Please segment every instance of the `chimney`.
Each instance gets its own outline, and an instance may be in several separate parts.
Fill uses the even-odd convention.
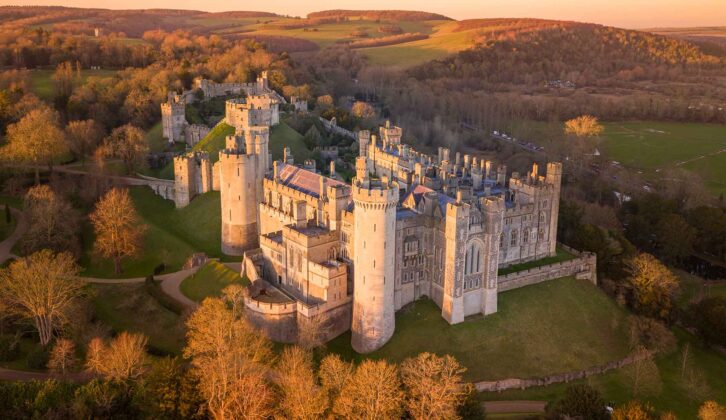
[[[326,177],[321,175],[319,178],[319,186],[320,190],[319,197],[322,200],[326,199],[327,196]]]
[[[331,179],[332,178],[334,178],[336,173],[335,162],[336,161],[332,160],[331,159],[329,169]]]
[[[279,181],[280,179],[280,170],[281,162],[277,161],[274,161],[273,164],[273,177],[274,181]]]

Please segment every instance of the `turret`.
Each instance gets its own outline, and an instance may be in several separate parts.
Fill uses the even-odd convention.
[[[399,185],[395,182],[389,182],[385,177],[380,181],[354,179],[352,193],[354,205],[354,254],[355,262],[352,330],[352,338],[351,342],[353,349],[360,353],[366,353],[379,349],[392,337],[395,327],[395,305],[394,301],[395,269],[395,231],[396,207],[399,197]]]
[[[367,156],[369,144],[371,139],[371,135],[370,131],[366,130],[362,130],[358,132],[359,148],[359,156]]]
[[[195,166],[194,157],[187,155],[183,155],[179,156],[175,156],[173,160],[174,168],[174,175],[175,179],[174,186],[174,201],[177,208],[179,208],[187,206],[196,193],[195,170]]]
[[[546,170],[545,183],[552,186],[553,190],[550,206],[551,206],[550,214],[549,233],[549,244],[550,248],[549,252],[550,256],[556,255],[556,245],[558,221],[559,206],[561,190],[562,168],[562,164],[558,162],[551,162],[547,164]]]
[[[446,208],[445,225],[445,258],[444,281],[442,305],[442,317],[451,324],[456,324],[464,321],[463,281],[466,246],[468,239],[468,234],[470,206],[459,199],[454,203],[448,203]]]

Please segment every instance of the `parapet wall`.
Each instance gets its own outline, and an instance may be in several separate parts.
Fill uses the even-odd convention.
[[[579,279],[586,279],[590,281],[594,284],[597,284],[596,266],[596,255],[588,252],[584,252],[579,254],[576,258],[570,260],[498,276],[498,291],[500,292],[514,289],[563,277],[574,276]]]

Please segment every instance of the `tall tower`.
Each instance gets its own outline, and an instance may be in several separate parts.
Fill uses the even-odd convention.
[[[257,210],[258,206],[257,193],[258,156],[254,154],[247,154],[238,149],[226,149],[219,152],[219,179],[221,206],[221,242],[222,252],[228,255],[241,255],[246,251],[258,247],[258,229]]]
[[[465,317],[463,291],[463,281],[466,246],[468,239],[468,231],[470,215],[470,205],[457,198],[456,203],[448,203],[446,209],[445,223],[444,278],[444,285],[442,307],[442,317],[451,324],[463,322]]]
[[[196,163],[193,155],[180,155],[173,158],[174,175],[175,179],[174,186],[174,200],[176,208],[181,208],[187,206],[196,193],[196,184],[195,180],[196,170]]]
[[[161,104],[162,122],[162,128],[163,136],[171,143],[178,141],[184,141],[183,134],[186,124],[185,112],[186,106],[184,100],[175,95],[167,102]]]
[[[558,162],[551,162],[547,164],[545,182],[552,186],[553,192],[551,198],[551,205],[549,231],[549,242],[550,248],[549,252],[550,256],[556,255],[556,248],[559,206],[561,189],[562,168],[562,164]]]
[[[399,194],[398,184],[385,178],[380,181],[369,180],[367,176],[353,180],[352,195],[354,206],[354,265],[355,269],[351,343],[354,350],[360,353],[366,353],[379,349],[392,337],[395,328],[394,295],[395,217]]]

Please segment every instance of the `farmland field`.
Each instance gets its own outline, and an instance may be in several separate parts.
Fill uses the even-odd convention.
[[[716,194],[726,193],[726,126],[713,124],[648,122],[605,123],[604,150],[608,158],[619,162],[625,166],[652,174],[663,169],[681,167],[699,174],[703,179],[708,189]]]

